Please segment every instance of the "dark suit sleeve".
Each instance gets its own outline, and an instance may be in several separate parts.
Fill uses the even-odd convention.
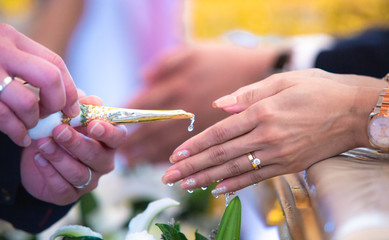
[[[0,132],[0,152],[1,156],[0,169],[0,218],[9,222],[16,228],[32,233],[37,233],[42,231],[51,226],[68,212],[72,205],[63,206],[59,206],[38,200],[29,194],[22,186],[20,176],[20,170],[21,148],[12,142],[7,136]]]
[[[333,73],[344,73],[364,75],[380,78],[384,77],[389,71],[389,29],[372,29],[352,38],[339,40],[332,49],[319,53],[314,66]]]

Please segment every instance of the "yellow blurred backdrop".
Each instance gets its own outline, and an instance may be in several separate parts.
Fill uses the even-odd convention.
[[[344,35],[360,31],[369,26],[374,26],[381,25],[389,26],[389,0],[267,0],[188,0],[189,8],[190,35],[195,38],[215,38],[225,33],[230,30],[239,29],[243,29],[261,35],[271,35],[288,36],[296,34],[302,34],[325,33],[339,35]]]
[[[7,17],[14,17],[24,15],[28,13],[34,3],[33,0],[0,0],[0,12],[1,14],[6,16]]]

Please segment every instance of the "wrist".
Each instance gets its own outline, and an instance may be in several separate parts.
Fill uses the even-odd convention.
[[[389,152],[389,112],[388,114],[389,106],[389,88],[381,89],[376,105],[370,115],[369,118],[367,130],[368,138],[371,147],[376,148],[384,152]]]
[[[377,104],[379,96],[383,89],[381,88],[362,87],[358,87],[357,93],[355,97],[353,110],[355,108],[355,128],[356,136],[354,136],[356,140],[356,147],[362,147],[373,148],[369,140],[368,130],[369,118],[370,115]]]

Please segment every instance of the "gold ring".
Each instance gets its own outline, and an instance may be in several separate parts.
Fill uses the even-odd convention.
[[[256,170],[261,168],[261,164],[260,166],[261,162],[260,159],[255,157],[254,152],[250,152],[247,154],[250,162],[254,169]]]

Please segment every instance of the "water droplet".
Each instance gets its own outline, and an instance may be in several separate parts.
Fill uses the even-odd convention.
[[[190,118],[190,120],[191,122],[188,128],[189,133],[190,132],[193,131],[194,128],[195,116],[194,114],[192,118]]]
[[[174,183],[167,183],[167,186],[171,187],[174,186]]]
[[[201,187],[202,190],[207,190],[207,187]]]
[[[229,203],[230,193],[226,193],[225,195],[225,199],[226,201],[225,206],[227,207]]]
[[[219,196],[220,195],[216,195],[215,198],[217,199]]]
[[[257,186],[259,184],[256,183],[254,184],[253,185],[253,186]]]
[[[187,192],[191,194],[192,193],[195,191],[191,190],[187,190]]]

